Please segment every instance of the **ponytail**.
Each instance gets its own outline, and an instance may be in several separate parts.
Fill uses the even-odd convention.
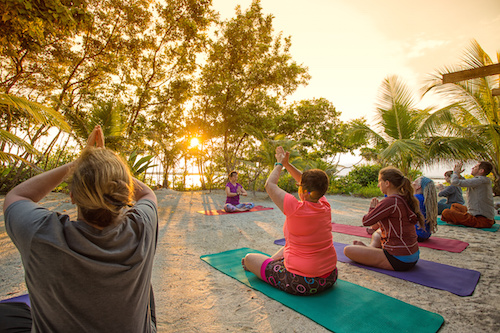
[[[396,187],[401,195],[405,200],[411,210],[417,215],[418,220],[418,224],[423,230],[425,227],[425,219],[420,211],[418,199],[415,198],[414,194],[414,190],[412,185],[409,179],[405,176],[402,173],[399,169],[392,167],[387,167],[380,170],[380,175],[383,180],[387,180]]]
[[[418,224],[421,229],[425,229],[425,219],[419,208],[419,203],[418,199],[414,195],[414,190],[410,180],[405,176],[403,176],[404,178],[401,186],[399,190],[401,194],[404,198],[410,208],[417,216],[418,220]]]

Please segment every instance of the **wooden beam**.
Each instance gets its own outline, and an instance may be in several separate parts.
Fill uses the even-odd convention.
[[[492,89],[492,95],[495,96],[500,96],[500,88],[494,88],[496,89]]]
[[[498,74],[500,74],[500,62],[499,64],[495,64],[481,67],[472,69],[466,70],[445,74],[443,74],[443,84],[450,83],[482,77]]]

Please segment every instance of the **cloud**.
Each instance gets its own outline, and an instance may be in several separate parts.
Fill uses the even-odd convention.
[[[409,58],[415,58],[427,56],[430,51],[434,51],[435,49],[442,48],[451,43],[450,41],[442,40],[431,40],[422,38],[418,38],[418,39],[408,44],[408,50],[406,56]]]

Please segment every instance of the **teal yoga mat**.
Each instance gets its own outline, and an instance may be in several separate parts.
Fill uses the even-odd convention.
[[[472,228],[473,229],[484,230],[482,231],[497,232],[499,229],[500,225],[497,223],[496,223],[490,228]],[[442,221],[440,217],[438,217],[437,220],[437,224],[440,225],[444,225],[456,227],[471,228],[466,226],[447,223],[443,221]],[[498,220],[497,216],[495,216],[495,220]]]
[[[410,332],[414,333],[427,332],[437,332],[445,320],[441,315],[427,311],[385,295],[343,280],[337,280],[336,285],[330,290],[318,295],[308,296],[294,296],[274,288],[261,280],[251,273],[244,271],[241,265],[241,259],[248,253],[263,253],[249,248],[240,248],[215,254],[204,255],[199,257],[204,261],[221,272],[258,291],[307,317],[328,329],[337,333],[366,332],[375,333],[379,332],[388,333]]]

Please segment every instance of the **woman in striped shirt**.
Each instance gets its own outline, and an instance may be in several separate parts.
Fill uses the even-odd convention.
[[[370,226],[379,223],[380,228],[373,234],[369,246],[360,241],[354,241],[352,245],[345,247],[344,254],[352,260],[365,265],[391,270],[402,271],[411,269],[417,262],[419,258],[419,250],[415,225],[419,224],[422,229],[425,225],[425,220],[419,209],[419,202],[414,196],[414,191],[410,181],[399,169],[392,167],[386,167],[380,171],[378,181],[379,188],[387,197],[380,201],[376,198],[372,199],[368,213],[363,218],[363,225]]]

